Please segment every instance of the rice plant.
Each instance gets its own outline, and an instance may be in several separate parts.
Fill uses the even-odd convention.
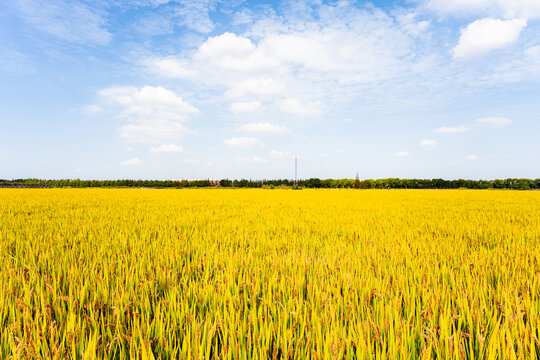
[[[0,189],[0,359],[434,359],[529,359],[540,358],[540,192],[494,191],[265,190],[25,189]]]

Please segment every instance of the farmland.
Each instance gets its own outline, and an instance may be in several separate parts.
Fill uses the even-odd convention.
[[[179,190],[117,189],[0,189],[0,355],[1,359],[52,358],[93,359],[112,358],[213,359],[286,359],[385,359],[447,358],[463,359],[540,358],[540,192],[481,190],[328,190],[197,189]]]

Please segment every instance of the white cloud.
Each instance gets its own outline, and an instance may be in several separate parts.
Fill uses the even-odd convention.
[[[434,140],[425,139],[420,141],[419,145],[423,147],[430,148],[428,147],[433,147],[437,146],[437,142]]]
[[[520,34],[527,24],[527,20],[523,19],[501,20],[489,18],[485,18],[474,22],[470,24],[464,29],[462,29],[458,45],[453,50],[453,54],[454,58],[470,59],[482,56],[493,50],[502,48],[512,44],[518,39]]]
[[[473,15],[490,16],[494,16],[508,18],[526,18],[531,19],[540,18],[540,2],[537,0],[421,0],[427,8],[441,14],[448,14],[469,16]]]
[[[240,126],[236,128],[236,131],[271,134],[278,134],[287,132],[289,130],[285,127],[268,123],[249,123]]]
[[[133,158],[120,163],[122,164],[120,165],[129,166],[137,166],[144,165],[144,162],[138,158]]]
[[[414,12],[406,12],[408,13],[398,14],[396,17],[397,22],[400,24],[402,29],[406,32],[414,36],[418,36],[426,32],[430,25],[430,22],[426,20],[417,21],[416,18],[418,14]]]
[[[521,53],[516,53],[514,59],[503,63],[493,69],[493,72],[485,77],[490,84],[494,83],[517,82],[521,81],[528,82],[537,82],[540,77],[540,45],[535,45],[527,48]]]
[[[249,54],[255,50],[255,47],[250,39],[232,33],[226,32],[223,34],[218,36],[210,37],[201,45],[196,56],[204,58],[218,58],[238,56]]]
[[[181,79],[190,78],[196,76],[196,72],[187,68],[187,64],[174,57],[166,57],[164,58],[155,58],[145,59],[142,63],[152,72],[158,75],[165,77],[176,78]]]
[[[451,134],[467,132],[476,129],[484,127],[501,128],[506,126],[512,123],[511,119],[499,117],[489,117],[487,118],[482,118],[476,119],[475,123],[468,125],[454,126],[446,127],[448,126],[438,128],[433,130],[433,132],[447,134]],[[424,140],[419,144],[423,146],[422,142],[429,140]]]
[[[411,154],[409,152],[405,151],[399,151],[394,154],[395,157],[407,157]]]
[[[114,87],[101,90],[99,93],[107,102],[120,108],[117,117],[125,120],[127,124],[120,127],[120,138],[130,141],[139,142],[162,142],[166,140],[173,140],[192,132],[182,124],[191,115],[199,111],[172,91],[161,87],[145,86],[141,88],[129,87]]]
[[[226,32],[227,33],[210,38],[200,46],[193,58],[194,66],[203,66],[207,69],[212,68],[230,73],[259,75],[263,73],[270,73],[279,69],[281,65],[280,60],[271,54],[265,53],[263,49],[257,47],[249,38]]]
[[[353,12],[343,19],[332,18],[331,22],[340,23],[347,22],[344,27],[330,25],[319,29],[311,23],[303,31],[269,34],[259,43],[259,47],[264,53],[277,58],[278,62],[289,68],[296,68],[300,71],[333,74],[333,77],[345,82],[371,82],[376,79],[387,76],[392,70],[382,66],[391,66],[396,63],[398,54],[404,55],[407,51],[406,46],[408,42],[405,36],[400,33],[400,29],[389,19],[382,17],[380,13],[370,17],[367,13]],[[402,44],[394,43],[394,48],[387,47],[392,35],[404,41]],[[363,22],[362,26],[353,22]]]
[[[182,26],[194,31],[205,34],[210,32],[216,27],[210,17],[210,13],[221,0],[109,0],[107,1],[95,1],[92,3],[104,3],[107,5],[120,5],[125,8],[156,7],[159,9],[152,9],[152,12],[147,11],[143,12],[142,20],[137,25],[137,30],[149,35],[157,35],[174,33],[174,26]],[[166,7],[158,7],[165,4],[170,4]]]
[[[174,9],[176,10],[175,19],[179,25],[185,26],[189,29],[202,33],[210,33],[215,27],[215,25],[211,19],[209,13],[213,8],[216,1],[210,0],[177,0],[180,6]]]
[[[272,150],[270,153],[271,157],[278,159],[283,159],[290,158],[292,157],[292,153],[288,151],[282,151]]]
[[[156,110],[166,113],[173,118],[185,118],[186,115],[198,112],[193,106],[183,100],[180,96],[169,90],[162,87],[145,86],[141,88],[127,87],[114,87],[102,90],[98,93],[111,101],[125,107],[124,114],[131,114],[144,115],[153,114]]]
[[[278,102],[278,106],[283,112],[295,115],[302,116],[319,116],[322,112],[321,108],[322,104],[321,102],[317,102],[303,103],[299,100],[294,98],[288,98]]]
[[[267,160],[257,156],[252,156],[254,157],[241,157],[237,158],[237,162],[239,163],[246,164],[256,164],[265,163],[269,162]]]
[[[511,124],[512,120],[507,118],[497,117],[487,117],[489,118],[484,118],[476,119],[477,123],[495,128],[501,128]]]
[[[244,148],[261,147],[265,145],[262,142],[256,138],[252,137],[232,137],[234,138],[227,139],[223,142],[226,144],[230,146],[242,148]]]
[[[147,35],[153,36],[157,35],[174,34],[174,24],[171,18],[162,14],[158,14],[154,13],[148,14],[147,12],[134,26],[135,31]]]
[[[236,102],[231,104],[229,108],[233,113],[249,113],[254,112],[260,109],[262,105],[261,102],[257,101],[251,101],[249,102]]]
[[[318,72],[337,75],[341,81],[370,82],[375,78],[382,77],[391,70],[388,66],[395,64],[400,56],[408,52],[406,37],[401,34],[401,29],[393,20],[382,13],[372,14],[362,11],[355,11],[351,9],[351,13],[341,19],[331,18],[326,13],[319,23],[306,23],[302,30],[294,30],[292,24],[274,24],[267,26],[264,34],[251,34],[260,39],[257,43],[247,37],[227,32],[210,38],[200,46],[193,58],[195,67],[204,63],[206,67],[214,67],[222,70],[233,71],[243,74],[259,74],[263,73],[284,74],[297,71]],[[430,24],[424,21],[417,25],[419,32]],[[333,9],[326,6],[323,11]],[[392,41],[392,46],[388,46],[388,41]],[[363,27],[355,22],[362,22]],[[393,40],[402,39],[401,43]],[[289,26],[288,31],[282,31]]]
[[[465,132],[469,131],[471,128],[468,126],[460,126],[446,127],[447,126],[439,128],[433,130],[433,132],[449,134]]]
[[[466,158],[464,159],[471,161],[479,160],[480,158],[476,155],[468,155],[464,157]]]
[[[99,7],[89,6],[81,2],[56,0],[41,1],[37,0],[15,0],[14,5],[22,18],[40,31],[56,37],[62,40],[77,43],[94,43],[100,45],[108,44],[112,36],[105,28],[105,22],[102,17],[103,13],[98,10]]]
[[[152,152],[161,153],[180,153],[184,152],[184,148],[173,143],[169,143],[171,144],[163,144],[157,147],[153,147],[149,150]]]
[[[540,61],[538,61],[540,58],[540,45],[536,45],[528,48],[524,51],[524,55],[526,58],[535,60],[538,62],[540,62]]]
[[[285,84],[272,78],[254,78],[247,80],[243,81],[234,83],[229,90],[227,90],[225,94],[229,97],[233,98],[240,97],[246,95],[273,95],[281,93],[285,88]]]
[[[354,99],[358,90],[344,91],[344,86],[356,86],[376,84],[395,77],[417,72],[411,68],[417,60],[414,52],[412,35],[403,32],[403,28],[394,18],[377,9],[367,9],[343,2],[332,5],[311,3],[306,5],[315,16],[305,14],[278,16],[265,12],[254,15],[245,27],[245,32],[241,34],[227,32],[208,38],[194,51],[175,58],[165,57],[162,64],[157,57],[148,62],[150,70],[174,78],[184,77],[209,94],[221,91],[229,98],[241,98],[245,97],[266,102],[277,102],[281,99],[298,99],[294,103],[288,100],[279,106],[288,112],[303,116],[321,113],[321,100],[328,104],[330,99],[342,100],[345,95]],[[423,32],[428,25],[425,21],[413,21],[416,27],[413,32]]]

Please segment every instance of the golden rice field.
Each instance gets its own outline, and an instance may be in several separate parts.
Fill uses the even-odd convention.
[[[128,359],[529,359],[540,358],[540,192],[495,191],[315,190],[291,191],[286,190],[10,189],[0,190],[0,359]]]

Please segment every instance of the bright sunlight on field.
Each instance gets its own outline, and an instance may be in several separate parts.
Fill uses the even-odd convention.
[[[351,190],[207,190],[0,189],[0,277],[2,285],[0,297],[0,358],[58,358],[267,359],[311,359],[518,358],[540,357],[540,192],[491,191]]]

